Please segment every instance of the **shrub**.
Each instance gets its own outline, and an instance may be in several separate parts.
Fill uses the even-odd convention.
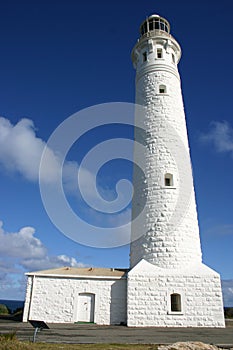
[[[0,340],[6,340],[4,341],[12,340],[16,340],[16,332],[12,332],[12,333],[1,334],[0,336]]]
[[[225,318],[233,318],[233,307],[226,307],[224,308]]]
[[[0,314],[9,314],[10,313],[9,310],[6,305],[2,304],[0,304]]]

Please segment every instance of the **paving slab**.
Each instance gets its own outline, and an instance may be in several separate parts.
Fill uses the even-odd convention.
[[[38,333],[37,338],[37,342],[66,343],[122,343],[159,344],[170,344],[179,341],[200,341],[206,343],[213,344],[227,348],[233,348],[233,322],[228,322],[226,328],[166,328],[158,327],[135,328],[123,326],[101,326],[93,324],[48,324],[49,328]],[[0,334],[12,332],[16,332],[18,339],[27,341],[32,340],[34,331],[33,327],[28,323],[0,320]]]

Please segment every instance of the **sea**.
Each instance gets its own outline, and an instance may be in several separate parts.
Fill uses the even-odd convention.
[[[0,299],[0,304],[3,304],[7,306],[11,311],[12,314],[17,308],[23,308],[24,306],[24,301],[20,300],[10,300]]]

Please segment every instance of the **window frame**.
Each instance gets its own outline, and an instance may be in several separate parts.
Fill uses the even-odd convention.
[[[157,48],[156,53],[156,58],[159,59],[163,59],[163,49],[161,48]]]
[[[177,293],[174,293],[170,294],[171,311],[172,312],[182,312],[182,311],[181,294]]]
[[[167,310],[167,314],[169,315],[184,315],[184,304],[185,306],[184,299],[184,295],[182,291],[178,289],[178,290],[173,289],[167,292],[168,312]],[[172,308],[172,299],[171,301],[172,295],[179,295],[180,301],[180,311],[173,311]]]
[[[161,176],[161,185],[163,189],[176,189],[175,182],[175,178],[174,173],[167,172],[162,175],[164,176]],[[170,180],[170,185],[166,184],[166,179]]]
[[[159,87],[159,94],[163,94],[161,95],[167,94],[167,86],[164,84],[160,84]],[[161,91],[162,90],[164,91]]]

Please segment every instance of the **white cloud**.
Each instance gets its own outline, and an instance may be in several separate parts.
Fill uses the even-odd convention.
[[[0,162],[8,171],[17,172],[19,173],[28,180],[33,181],[38,181],[39,177],[39,170],[41,157],[45,146],[46,146],[46,142],[36,136],[35,129],[33,121],[25,118],[21,120],[14,126],[7,118],[0,117]],[[59,156],[49,149],[48,148],[46,163],[47,164],[46,169],[43,169],[41,180],[51,183],[57,179],[62,168],[62,161]],[[76,177],[74,180],[74,176],[78,168],[78,164],[75,162],[70,162],[66,161],[63,168],[65,176],[65,182],[69,182],[72,180],[73,184],[69,183],[69,187],[73,188],[74,182],[76,186]]]
[[[2,222],[0,222],[0,239],[1,243],[0,248],[0,254],[2,258],[11,259],[17,259],[17,264],[20,266],[31,270],[35,267],[39,269],[55,267],[68,265],[71,266],[80,266],[80,263],[77,262],[75,258],[66,256],[67,255],[49,256],[47,249],[43,244],[40,239],[35,237],[35,229],[32,227],[25,227],[21,228],[18,232],[10,233],[7,232],[3,229]],[[0,270],[1,268],[1,259],[0,261]]]
[[[222,283],[223,298],[224,302],[224,306],[229,307],[233,307],[233,280],[223,280]]]
[[[207,142],[213,144],[217,152],[229,152],[233,154],[233,129],[230,124],[226,121],[217,122],[219,121],[214,121],[210,124],[210,128],[209,130],[206,134],[202,134],[200,137],[200,141]]]
[[[18,172],[29,180],[34,181],[38,179],[38,172],[40,161],[41,156],[45,143],[41,139],[36,137],[35,132],[34,126],[32,121],[28,119],[23,119],[18,122],[14,127],[8,119],[0,117],[0,162],[4,165],[6,169]]]
[[[8,298],[9,295],[14,298],[18,297],[22,298],[25,288],[25,280],[22,274],[26,271],[40,270],[59,267],[61,266],[84,267],[85,265],[74,258],[63,254],[55,256],[50,256],[47,249],[41,241],[41,240],[35,237],[35,229],[32,227],[23,227],[17,232],[10,233],[5,231],[3,228],[2,222],[0,222],[0,257],[0,299]]]
[[[42,259],[30,258],[22,259],[21,264],[27,271],[38,270],[42,270],[52,268],[56,268],[61,266],[82,267],[86,266],[82,263],[77,261],[75,258],[66,256],[67,255],[59,255],[57,256],[46,256]]]
[[[0,222],[0,239],[1,243],[0,248],[0,255],[14,258],[18,258],[22,259],[28,257],[32,257],[36,259],[43,258],[47,253],[46,249],[38,238],[34,237],[35,229],[31,227],[25,227],[21,229],[15,233],[6,233],[2,226],[2,222]]]
[[[39,171],[40,173],[40,181],[51,184],[59,179],[61,170],[62,170],[62,179],[66,190],[70,194],[75,193],[78,185],[77,174],[80,169],[85,180],[82,184],[83,186],[83,190],[88,196],[93,197],[94,193],[93,193],[91,184],[95,182],[95,176],[85,168],[79,169],[78,163],[74,161],[65,161],[63,165],[63,159],[51,149],[47,148],[45,165],[44,167],[40,169],[41,158],[45,147],[46,147],[46,142],[40,138],[37,137],[33,121],[25,118],[20,120],[15,126],[7,118],[0,117],[0,164],[8,171],[18,173],[29,181],[37,182],[39,179]]]

